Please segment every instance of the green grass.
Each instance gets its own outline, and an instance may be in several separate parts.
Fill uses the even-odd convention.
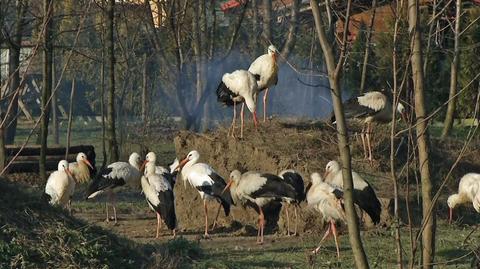
[[[125,132],[123,142],[120,146],[119,150],[122,158],[126,160],[132,151],[136,151],[140,153],[142,149],[142,145],[146,146],[149,150],[157,152],[157,159],[160,164],[164,165],[172,162],[175,155],[175,147],[171,140],[159,134],[150,134],[144,135],[138,132],[130,122],[127,127],[120,127]],[[71,141],[71,145],[92,145],[95,147],[97,167],[103,163],[102,145],[102,129],[101,124],[95,121],[88,122],[87,126],[84,121],[76,120],[72,122]],[[30,133],[33,125],[21,121],[18,126],[15,140],[15,144],[22,145]],[[67,124],[64,120],[59,127],[59,145],[66,146],[67,136]],[[28,145],[34,145],[37,141],[38,129],[30,138]],[[48,145],[54,145],[52,135],[50,134],[47,141]],[[120,136],[118,128],[117,129],[117,137]]]
[[[41,190],[7,182],[0,178],[0,238],[0,268],[182,268],[193,259],[199,257],[202,253],[197,244],[183,239],[173,240],[163,244],[141,244],[114,234],[110,231],[74,217],[69,216],[65,210],[48,205],[41,197]],[[121,207],[127,207],[125,202]],[[130,204],[129,208],[135,210]]]
[[[255,246],[253,237],[251,247],[235,246],[235,241],[232,240],[232,246],[228,248],[210,248],[206,250],[204,258],[195,264],[195,268],[354,268],[353,257],[346,233],[340,237],[340,260],[337,260],[333,239],[327,240],[324,244],[319,254],[313,256],[309,253],[319,242],[321,234],[298,237],[297,240],[289,240],[284,244],[281,237],[269,246]],[[440,263],[437,268],[470,268],[473,254],[451,263],[444,262],[463,256],[480,244],[479,231],[472,235],[466,243],[462,245],[464,239],[473,228],[445,224],[441,222],[438,227],[437,238],[436,262]],[[396,263],[395,244],[393,231],[388,229],[378,229],[380,230],[363,232],[362,237],[371,268],[393,268]],[[410,247],[407,228],[402,228],[403,257],[406,263],[409,257]]]

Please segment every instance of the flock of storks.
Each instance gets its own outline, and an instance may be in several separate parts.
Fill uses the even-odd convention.
[[[316,172],[312,173],[310,181],[305,188],[303,176],[294,170],[285,170],[277,175],[252,171],[243,173],[236,169],[230,173],[228,182],[209,165],[199,162],[200,156],[199,151],[193,150],[180,160],[176,159],[168,168],[157,166],[155,152],[149,152],[142,163],[141,155],[134,153],[130,155],[128,162],[115,162],[100,170],[89,184],[86,195],[88,200],[106,191],[113,208],[113,220],[117,223],[114,189],[127,185],[134,187],[140,185],[149,207],[156,212],[157,218],[156,236],[158,239],[162,220],[176,236],[177,218],[175,212],[175,198],[173,190],[178,173],[197,190],[204,202],[205,225],[204,236],[209,237],[207,200],[215,200],[219,202],[216,219],[222,207],[227,217],[233,204],[252,208],[259,214],[258,225],[257,243],[262,244],[265,221],[264,207],[273,201],[295,205],[295,235],[297,231],[297,206],[304,201],[312,208],[320,212],[323,220],[329,224],[321,242],[333,234],[339,257],[336,223],[340,221],[346,223],[343,201],[343,177],[341,165],[335,161],[330,161],[326,166],[324,176]],[[218,100],[224,104],[234,106],[234,115],[229,134],[235,134],[236,105],[241,103],[241,137],[243,137],[243,112],[245,103],[252,114],[256,128],[258,124],[255,107],[258,93],[264,89],[264,122],[266,118],[266,108],[268,89],[277,83],[278,66],[276,59],[278,52],[274,46],[269,46],[268,53],[259,57],[253,62],[248,70],[238,70],[224,75],[217,89]],[[362,139],[365,158],[372,160],[371,135],[373,122],[390,122],[392,113],[391,95],[384,91],[371,91],[348,101],[345,105],[345,113],[348,118],[363,118],[365,125],[362,132]],[[71,200],[76,184],[90,181],[90,171],[93,167],[84,153],[79,153],[74,164],[63,160],[58,163],[58,170],[51,174],[46,184],[44,196],[52,205],[61,205],[71,210]],[[381,205],[372,186],[357,173],[352,171],[354,203],[369,215],[374,224],[380,223]],[[476,211],[480,213],[480,174],[468,173],[460,181],[458,193],[450,196],[447,201],[450,211],[450,221],[452,217],[452,210],[459,204],[472,202]],[[399,102],[396,109],[403,117],[404,107]],[[290,222],[287,214],[287,229],[290,234]],[[106,205],[107,222],[111,220]],[[312,251],[319,252],[320,246]]]

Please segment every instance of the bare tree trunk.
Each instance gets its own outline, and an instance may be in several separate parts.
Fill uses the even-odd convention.
[[[102,43],[102,53],[101,74],[101,98],[100,96],[101,104],[101,113],[102,135],[102,150],[103,162],[102,167],[106,167],[107,163],[107,159],[106,140],[106,131],[105,116],[106,118],[105,111],[105,50],[104,43]],[[103,36],[103,31],[102,34]]]
[[[428,133],[424,100],[424,78],[422,60],[421,33],[419,25],[418,6],[418,0],[408,0],[408,15],[409,31],[412,35],[411,52],[411,57],[412,77],[414,86],[416,126],[419,168],[421,177],[422,195],[423,224],[426,226],[422,234],[422,246],[423,268],[425,269],[434,267],[430,264],[434,261],[435,245],[436,214],[434,209],[430,217],[427,213],[432,204],[432,192],[433,186],[430,175],[429,158]]]
[[[115,0],[109,0],[107,10],[107,39],[106,37],[108,59],[109,81],[108,103],[107,108],[107,127],[108,145],[109,161],[110,163],[118,161],[119,157],[118,152],[118,146],[116,137],[115,126],[115,69],[114,40],[114,14]]]
[[[52,86],[52,57],[51,34],[51,20],[53,13],[53,5],[52,0],[43,0],[44,18],[43,26],[45,26],[43,38],[44,47],[43,52],[43,78],[42,95],[41,106],[44,114],[41,120],[40,145],[41,143],[39,165],[39,171],[41,179],[46,182],[47,178],[46,173],[46,152],[47,148],[48,126],[49,121],[50,107],[47,102],[51,94]]]
[[[423,71],[425,75],[427,72],[428,61],[430,52],[431,43],[431,39],[433,31],[435,25],[435,21],[437,21],[436,16],[437,6],[437,0],[433,0],[433,6],[430,24],[428,33],[427,37],[427,41],[424,58],[423,67]]]
[[[392,109],[392,115],[390,139],[390,162],[391,176],[394,188],[394,216],[395,224],[394,222],[397,260],[397,265],[399,269],[403,269],[403,258],[401,238],[399,212],[399,198],[398,183],[395,164],[395,139],[396,117],[396,109]],[[393,94],[392,107],[396,108],[399,101],[398,98],[400,94],[398,92],[397,63],[397,46],[398,30],[401,13],[402,12],[403,0],[399,3],[397,0],[397,6],[396,10],[398,15],[395,18],[393,38],[393,53],[392,58],[393,80]],[[365,65],[368,63],[364,61],[364,70],[366,71]],[[373,18],[370,26],[373,27]],[[364,75],[362,72],[362,80],[364,80]],[[363,92],[363,87],[360,88],[361,92]],[[368,51],[366,49],[366,58],[367,56]],[[374,0],[373,6],[377,2]],[[375,17],[373,13],[372,18]],[[407,198],[407,204],[408,202],[408,196]]]
[[[15,24],[15,32],[13,40],[10,40],[9,45],[9,77],[11,77],[11,81],[9,86],[10,90],[9,92],[12,93],[16,91],[20,86],[20,72],[19,68],[20,64],[20,56],[22,44],[23,32],[25,21],[26,8],[27,4],[25,0],[19,0],[17,3],[16,19]],[[13,103],[11,109],[7,117],[8,117],[6,121],[7,124],[5,138],[5,144],[13,144],[16,133],[17,123],[18,104],[18,100],[19,94],[13,94],[10,98],[9,102]]]
[[[1,170],[2,172],[5,167],[6,163],[6,158],[5,141],[4,127],[2,125],[0,128],[0,172]],[[3,119],[3,114],[2,117]]]
[[[147,120],[147,105],[148,107],[147,100],[147,55],[145,52],[143,56],[144,57],[143,70],[142,92],[142,104],[141,109],[142,107],[141,115],[143,123],[145,124]]]
[[[267,44],[272,43],[273,43],[272,36],[271,26],[272,22],[272,1],[270,0],[263,0],[263,31],[262,35],[264,39],[265,39]]]
[[[454,44],[454,52],[453,59],[451,65],[451,75],[449,96],[449,100],[452,100],[448,104],[447,111],[445,119],[441,137],[446,138],[449,134],[451,130],[453,125],[454,117],[456,107],[456,103],[457,83],[458,74],[459,58],[459,38],[460,32],[461,14],[461,10],[462,0],[456,0],[456,12],[455,21]]]
[[[287,38],[281,52],[281,55],[283,59],[287,59],[288,57],[295,45],[298,27],[298,17],[301,1],[302,0],[293,0],[291,10],[292,8],[290,23],[287,35]]]
[[[314,17],[316,29],[327,67],[328,72],[334,111],[337,124],[337,134],[339,151],[343,166],[342,172],[343,174],[343,180],[346,215],[347,219],[350,244],[354,255],[355,264],[357,268],[369,268],[367,258],[361,240],[358,220],[353,202],[353,186],[350,151],[348,139],[348,132],[345,119],[341,95],[342,93],[339,82],[341,73],[342,66],[345,55],[351,3],[351,0],[348,0],[342,46],[337,65],[335,62],[335,56],[332,47],[325,31],[325,26],[320,13],[317,0],[310,0],[310,4]]]
[[[55,91],[52,98],[51,102],[52,118],[52,127],[53,143],[57,145],[59,144],[59,132],[58,125],[57,104],[57,91]],[[56,85],[55,70],[55,60],[53,54],[52,56],[52,85]]]
[[[71,130],[73,118],[74,97],[75,91],[75,78],[73,78],[72,81],[70,97],[70,101],[68,119],[67,129],[66,148],[65,159],[66,159],[69,153],[69,151],[71,140]]]
[[[366,40],[364,57],[363,61],[361,77],[360,90],[359,89],[360,94],[364,93],[366,80],[367,72],[367,68],[370,49],[371,37],[372,35],[375,18],[376,12],[376,6],[377,0],[373,0],[372,3],[372,14],[370,22],[370,25],[368,26]]]
[[[253,52],[254,57],[257,57],[257,55],[261,54],[261,50],[259,44],[259,35],[260,29],[259,24],[260,26],[259,14],[258,10],[259,2],[261,0],[252,0],[252,6],[251,6],[253,14],[252,17],[253,23],[252,28],[253,26],[253,36],[252,40],[253,44]]]

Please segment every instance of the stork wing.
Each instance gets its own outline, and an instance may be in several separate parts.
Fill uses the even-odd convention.
[[[258,198],[262,197],[267,198],[288,198],[295,199],[297,195],[294,187],[286,183],[280,178],[275,175],[266,173],[259,176],[266,179],[265,183],[259,188],[250,194],[249,196],[253,198]]]
[[[358,103],[362,106],[372,109],[377,112],[383,109],[385,106],[387,102],[387,98],[383,93],[376,91],[371,91],[373,92],[368,92],[366,93],[362,96],[357,97]]]

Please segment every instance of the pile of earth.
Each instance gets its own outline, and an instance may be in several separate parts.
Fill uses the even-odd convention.
[[[247,125],[243,139],[233,138],[227,135],[228,129],[222,127],[203,133],[180,131],[175,138],[176,155],[181,158],[194,149],[200,152],[200,161],[210,164],[226,181],[231,171],[235,169],[242,171],[258,171],[276,174],[285,169],[294,169],[302,174],[306,185],[312,172],[323,174],[324,168],[329,160],[339,160],[336,130],[333,126],[322,122],[273,120],[254,129]],[[392,223],[393,187],[390,171],[390,126],[377,126],[374,138],[374,155],[376,160],[372,163],[363,158],[363,150],[359,134],[360,126],[352,125],[350,141],[353,168],[372,184],[382,204],[381,225],[388,226]],[[179,179],[176,187],[177,213],[181,227],[203,227],[203,203],[196,190]],[[449,140],[443,141],[432,139],[431,152],[432,177],[437,184],[441,182],[461,150],[464,141]],[[396,164],[398,171],[399,192],[404,194],[408,186],[411,194],[412,211],[419,210],[417,197],[418,177],[414,164],[409,165],[410,169],[403,169],[408,151],[408,141],[404,135],[396,140]],[[480,162],[477,158],[480,153],[478,138],[469,146],[453,172],[446,189],[449,193],[454,190],[459,177],[468,171],[480,171]],[[236,206],[233,210],[231,217],[226,218],[221,214],[219,220],[224,227],[232,227],[239,223],[256,225],[257,216],[253,210]],[[306,232],[317,228],[323,224],[318,214],[302,203],[300,211],[299,231]],[[278,215],[280,208],[276,208],[272,213],[273,227],[278,218],[278,226],[281,232],[286,233],[284,214]],[[213,221],[217,208],[216,203],[211,202],[209,208],[209,219]],[[368,216],[364,216],[364,227],[371,227],[372,223]],[[406,222],[406,212],[402,205],[400,212],[401,219]],[[406,184],[407,176],[410,184]]]

